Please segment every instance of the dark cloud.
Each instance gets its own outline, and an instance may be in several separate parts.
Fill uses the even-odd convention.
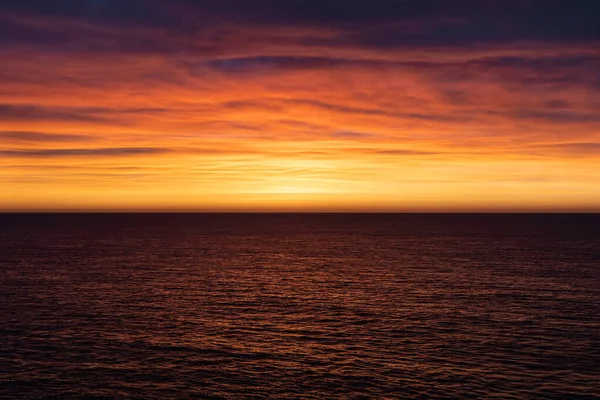
[[[254,101],[250,100],[242,100],[238,101],[232,101],[220,103],[221,107],[231,110],[240,110],[257,109],[273,111],[282,111],[282,107],[277,105],[272,104],[262,101],[258,100]]]
[[[467,5],[467,1],[446,1],[447,8],[433,6],[429,9],[423,7],[423,12],[410,17],[405,15],[392,13],[379,19],[380,24],[364,24],[360,29],[346,30],[334,38],[313,42],[313,44],[331,45],[335,43],[348,45],[352,44],[364,47],[385,49],[423,47],[470,47],[489,44],[513,43],[517,41],[564,43],[598,41],[599,31],[597,20],[592,19],[584,10],[598,14],[600,10],[597,5],[586,6],[582,3],[570,5],[566,2],[555,8],[538,4],[534,6],[523,0],[519,6],[515,2],[507,1],[514,7],[492,7],[481,2],[473,2],[467,7],[453,7],[457,4]]]
[[[541,57],[478,57],[465,61],[401,61],[374,59],[292,56],[263,56],[214,59],[208,62],[209,67],[226,74],[255,73],[259,74],[279,71],[346,68],[364,68],[401,71],[408,70],[426,76],[438,83],[450,83],[487,80],[497,83],[506,83],[524,86],[565,87],[574,85],[594,90],[600,89],[600,55],[581,54],[579,55],[561,55]],[[455,103],[466,103],[469,101],[467,92],[455,90],[444,90],[442,95]]]
[[[56,12],[36,12],[32,9],[23,8],[24,13],[2,13],[0,7],[0,47],[15,48],[25,47],[34,49],[38,52],[49,53],[120,53],[137,54],[174,53],[185,49],[173,40],[162,30],[143,18],[136,19],[132,14],[131,19],[119,24],[109,18],[97,18],[95,14],[78,16],[76,12],[58,12],[59,9],[70,10],[66,7],[48,7]],[[196,49],[188,44],[187,48],[191,50]],[[82,1],[78,3],[89,3],[89,1]],[[46,3],[62,3],[59,1]],[[76,6],[72,11],[80,9]],[[168,25],[164,28],[169,29]]]
[[[22,15],[41,15],[57,17],[66,17],[82,19],[88,19],[106,23],[142,23],[149,26],[167,26],[176,22],[163,12],[163,8],[158,6],[160,2],[153,0],[59,0],[52,1],[39,0],[3,0],[0,4],[0,11],[7,13]]]
[[[98,30],[92,26],[72,25],[68,24],[64,25],[59,22],[45,25],[21,23],[10,19],[0,17],[0,47],[13,47],[24,46],[32,48],[41,53],[109,53],[145,54],[173,53],[183,49],[175,42],[167,40],[158,36],[154,36],[146,32]]]
[[[41,158],[68,157],[84,156],[88,157],[99,156],[103,157],[108,156],[126,156],[143,155],[162,154],[170,152],[170,149],[162,148],[146,148],[143,147],[139,148],[91,148],[69,149],[39,149],[17,150],[0,150],[0,157],[18,157]]]
[[[310,69],[336,67],[399,67],[425,70],[456,67],[469,70],[502,69],[515,70],[513,69],[550,73],[558,70],[569,70],[582,67],[600,67],[600,55],[594,54],[585,54],[563,55],[559,54],[554,56],[536,57],[519,56],[491,57],[475,57],[468,60],[453,62],[442,59],[438,61],[434,59],[427,61],[397,61],[389,59],[342,58],[318,56],[272,56],[266,55],[247,57],[213,59],[207,63],[212,68],[226,72],[236,72],[254,68],[259,69],[265,68],[269,69]]]
[[[165,34],[176,34],[201,39],[210,27],[246,25],[280,27],[305,27],[333,29],[337,33],[327,38],[305,38],[304,45],[345,46],[357,46],[382,49],[430,46],[468,47],[488,43],[512,43],[520,41],[550,42],[555,43],[592,42],[600,40],[600,2],[592,0],[509,0],[499,1],[459,0],[168,0],[5,0],[0,3],[0,14],[10,17],[17,15],[22,18],[71,19],[114,28],[148,28],[162,33],[155,37],[119,36],[117,31],[101,30],[86,31],[83,39],[73,32],[73,27],[66,31],[58,24],[45,27],[5,20],[0,24],[0,44],[24,42],[57,48],[77,42],[76,49],[85,50],[82,44],[87,40],[91,50],[98,51],[110,47],[131,51],[171,51],[180,46],[181,42],[165,40]]]
[[[93,136],[70,134],[60,134],[37,132],[13,131],[0,131],[0,140],[7,140],[21,142],[47,142],[51,143],[56,142],[76,142],[89,141],[93,139]]]
[[[557,85],[580,84],[600,88],[600,55],[595,55],[585,54],[581,55],[560,55],[549,57],[500,57],[476,59],[468,62],[465,66],[467,70],[483,74],[492,74],[498,79],[516,80],[525,85],[536,84],[553,84]]]
[[[223,72],[230,73],[250,72],[255,71],[259,72],[278,69],[287,70],[325,69],[339,67],[375,67],[392,66],[398,63],[375,60],[344,59],[338,58],[320,57],[282,56],[258,56],[252,57],[217,59],[209,61],[208,65],[212,68]]]
[[[396,67],[408,68],[418,73],[426,75],[437,83],[451,83],[470,81],[488,81],[501,84],[515,84],[526,87],[558,88],[572,86],[578,86],[593,90],[600,89],[600,56],[587,54],[571,55],[559,55],[552,56],[476,57],[470,60],[453,62],[441,60],[440,62],[428,61],[414,61],[393,63]],[[462,100],[459,93],[458,100]]]
[[[237,154],[248,154],[254,151],[252,150],[241,149],[197,148],[188,147],[178,148],[150,147],[116,147],[114,148],[84,148],[62,149],[16,149],[0,150],[0,157],[46,158],[73,157],[83,156],[88,157],[121,157],[141,155],[157,155],[171,153],[198,155]]]
[[[548,108],[555,109],[567,109],[571,107],[571,105],[568,101],[560,99],[555,99],[545,102],[545,106]]]
[[[416,113],[406,113],[396,112],[375,108],[362,108],[329,103],[321,101],[304,99],[293,99],[291,100],[284,100],[284,102],[291,104],[301,105],[318,108],[343,114],[347,114],[371,116],[383,116],[387,117],[418,120],[425,121],[454,122],[463,122],[470,119],[469,118],[457,115],[443,115]]]
[[[581,123],[589,123],[600,122],[600,112],[592,114],[593,113],[586,113],[566,111],[550,111],[528,110],[522,110],[511,113],[511,117],[519,119],[541,120],[545,122],[556,123],[574,124]]]
[[[171,111],[165,108],[123,108],[83,107],[49,107],[38,105],[6,104],[0,104],[0,119],[8,121],[61,121],[107,123],[112,122],[122,122],[127,119],[127,115],[155,114]]]
[[[294,99],[290,100],[285,100],[288,104],[302,105],[347,114],[355,114],[379,116],[389,116],[393,117],[397,114],[386,112],[386,111],[374,108],[361,108],[341,105],[333,104],[321,101],[304,99]]]
[[[88,110],[80,110],[64,108],[45,107],[34,105],[22,105],[0,104],[0,119],[7,121],[64,121],[87,122],[103,122],[107,121],[104,117],[96,115]]]
[[[533,40],[577,40],[596,39],[598,34],[598,16],[600,12],[600,3],[588,0],[506,0],[497,2],[472,0],[245,0],[200,1],[195,0],[181,0],[170,3],[184,6],[189,15],[211,15],[226,19],[256,21],[262,23],[349,27],[345,39],[354,43],[359,42],[367,45],[381,47],[420,44],[444,44],[471,43],[478,40],[491,41],[508,41],[516,39]]]
[[[575,54],[577,55],[562,55],[551,57],[534,58],[510,56],[512,57],[493,57],[478,59],[470,62],[470,64],[483,67],[498,68],[507,68],[511,69],[515,68],[523,70],[542,71],[551,72],[560,69],[565,69],[576,68],[582,65],[587,65],[596,66],[600,65],[600,56],[587,54],[583,55]]]

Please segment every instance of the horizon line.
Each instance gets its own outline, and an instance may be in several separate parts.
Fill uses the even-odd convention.
[[[61,214],[151,214],[254,214],[258,215],[271,214],[388,214],[419,215],[435,215],[443,214],[447,215],[451,214],[462,215],[469,214],[473,215],[524,214],[553,214],[557,215],[576,214],[585,215],[596,214],[600,214],[600,211],[580,210],[581,211],[571,210],[562,211],[554,210],[540,210],[536,211],[518,210],[500,210],[478,211],[473,210],[463,211],[366,211],[358,211],[354,210],[338,211],[319,211],[311,210],[289,211],[269,211],[249,210],[244,211],[234,210],[222,211],[157,210],[0,210],[0,215],[38,215]]]

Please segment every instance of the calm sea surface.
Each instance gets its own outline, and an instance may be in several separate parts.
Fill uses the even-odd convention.
[[[30,399],[35,398],[73,399],[80,398],[325,399],[600,399],[600,215],[234,215],[0,215],[0,398]]]

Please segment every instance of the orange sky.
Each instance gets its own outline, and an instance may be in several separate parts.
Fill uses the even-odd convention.
[[[79,18],[14,14],[5,17],[42,31],[69,31],[70,42],[45,48],[29,43],[10,43],[0,47],[0,211],[89,210],[274,211],[600,211],[600,98],[597,83],[597,43],[579,45],[536,42],[501,43],[460,49],[436,46],[411,46],[394,49],[347,44],[331,45],[327,40],[340,36],[336,27],[219,25],[200,37],[155,27],[106,26]],[[125,40],[152,39],[173,51],[133,51],[115,46]],[[560,64],[565,58],[584,61]]]

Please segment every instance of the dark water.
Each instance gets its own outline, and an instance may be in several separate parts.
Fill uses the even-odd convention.
[[[345,399],[600,399],[600,215],[0,215],[0,398],[70,398]]]

